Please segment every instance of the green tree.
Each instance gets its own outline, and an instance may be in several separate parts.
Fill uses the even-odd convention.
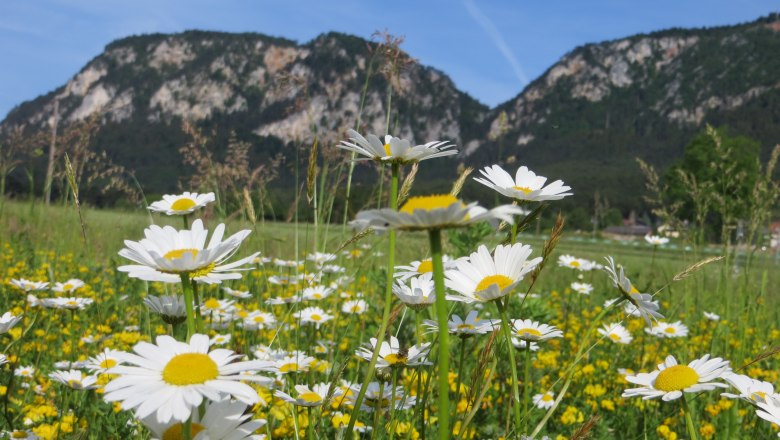
[[[743,136],[731,136],[725,126],[715,129],[709,126],[701,132],[686,146],[683,157],[668,169],[665,176],[667,184],[667,200],[670,204],[681,203],[680,217],[693,221],[697,228],[697,238],[699,242],[720,232],[720,240],[724,243],[728,241],[730,230],[739,218],[745,218],[751,194],[760,173],[759,155],[761,146],[757,141]]]

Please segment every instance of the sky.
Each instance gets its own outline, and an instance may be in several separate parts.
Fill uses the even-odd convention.
[[[493,106],[512,98],[565,54],[577,46],[675,27],[708,27],[746,22],[780,10],[778,0],[547,0],[382,0],[1,0],[0,9],[0,120],[16,105],[63,85],[111,41],[131,35],[159,32],[172,33],[192,29],[238,32],[257,32],[291,39],[303,43],[327,31],[338,31],[368,38],[377,30],[406,37],[402,47],[413,57],[448,74],[459,88],[487,105]]]

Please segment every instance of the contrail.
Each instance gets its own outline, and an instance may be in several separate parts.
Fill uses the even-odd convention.
[[[516,76],[523,86],[528,84],[529,80],[522,67],[501,35],[496,27],[487,16],[485,16],[473,2],[472,0],[463,0],[464,5],[471,16],[483,29],[488,35],[507,61],[511,66]]]

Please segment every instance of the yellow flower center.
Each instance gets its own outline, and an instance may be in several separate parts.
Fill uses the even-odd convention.
[[[66,305],[72,307],[76,307],[78,306],[78,302],[74,300],[71,300],[66,302]]]
[[[437,209],[445,209],[456,203],[462,207],[466,206],[458,199],[450,194],[446,194],[442,195],[421,196],[409,198],[399,211],[408,214],[413,214],[415,210],[420,210],[429,211]]]
[[[295,372],[299,371],[299,365],[296,363],[289,363],[282,365],[279,369],[280,372],[284,373],[291,372]]]
[[[72,388],[79,388],[83,385],[82,384],[80,380],[79,380],[72,379],[68,380],[68,385]]]
[[[204,305],[205,308],[215,310],[220,308],[220,304],[218,300],[215,298],[211,298],[205,302]]]
[[[540,338],[542,337],[542,333],[538,330],[533,328],[523,328],[516,331],[516,333],[521,337],[525,337]]]
[[[264,317],[262,316],[257,316],[253,318],[253,319],[255,323],[264,323],[265,321]]]
[[[670,334],[674,334],[676,333],[676,329],[673,327],[669,327],[665,328],[664,332]]]
[[[421,261],[419,265],[418,264],[417,272],[422,274],[425,273],[429,273],[433,271],[432,260],[428,259],[429,260],[425,260]]]
[[[322,320],[322,316],[318,314],[312,314],[310,317],[311,320],[314,321],[320,321]]]
[[[113,367],[117,365],[117,361],[113,359],[106,359],[101,362],[100,361],[99,367],[102,369],[108,369]]]
[[[581,266],[581,263],[579,261],[575,260],[573,261],[571,261],[570,264],[571,267],[577,268]]]
[[[628,293],[632,294],[636,294],[640,293],[632,284],[630,292]]]
[[[183,429],[182,423],[177,423],[168,428],[163,434],[162,440],[184,440]],[[195,437],[197,434],[206,429],[203,425],[196,423],[191,423],[191,437]]]
[[[406,364],[407,360],[407,357],[399,354],[390,354],[386,356],[384,356],[384,360],[388,362],[391,365],[397,365],[401,364],[402,365]]]
[[[766,400],[766,398],[767,394],[765,392],[761,391],[756,391],[758,392],[754,392],[750,395],[751,399],[755,401]]]
[[[190,253],[193,259],[197,257],[198,253],[198,249],[190,248],[183,249],[175,249],[168,252],[163,257],[169,260],[179,259],[183,258],[185,253]]]
[[[553,397],[551,394],[547,394],[547,393],[543,395],[541,399],[544,402],[548,402],[553,401]]]
[[[505,289],[507,286],[511,285],[514,281],[510,278],[503,275],[498,274],[496,275],[491,275],[484,278],[477,285],[475,290],[478,292],[488,289],[490,286],[495,285],[501,290]]]
[[[183,386],[187,385],[202,384],[208,381],[216,379],[219,375],[218,366],[208,355],[200,353],[184,353],[175,356],[167,363],[162,373],[162,377],[165,382],[171,385]]]
[[[699,375],[694,369],[686,365],[676,365],[663,370],[659,373],[655,381],[654,387],[659,390],[667,392],[683,390],[697,383],[699,379]]]
[[[16,439],[24,439],[28,438],[28,434],[24,431],[15,431],[11,433],[11,438]]]
[[[392,151],[389,144],[384,144],[384,150],[386,154],[386,156],[392,156]]]
[[[356,313],[361,311],[361,307],[358,305],[353,305],[350,310],[352,311],[350,312]]]
[[[189,210],[195,206],[196,206],[196,202],[194,200],[187,198],[181,198],[174,202],[171,206],[171,210],[176,211],[185,211]]]
[[[532,189],[528,187],[514,186],[511,188],[518,191],[522,191],[524,194],[528,194],[533,191]]]
[[[300,399],[307,403],[316,403],[321,401],[322,400],[321,396],[314,392],[309,391],[299,395]]]
[[[465,323],[458,325],[457,328],[459,330],[471,330],[475,329],[475,326],[471,324]]]
[[[315,299],[321,299],[322,297],[323,296],[319,293],[315,293],[311,296]]]
[[[64,290],[69,290],[73,288],[73,285],[69,283],[67,283],[62,286],[63,291]]]
[[[612,340],[617,341],[619,341],[621,339],[620,335],[619,335],[615,333],[610,333],[609,336]]]

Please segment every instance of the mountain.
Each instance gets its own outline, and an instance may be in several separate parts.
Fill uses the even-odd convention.
[[[384,133],[388,86],[393,89],[391,124],[393,134],[420,142],[446,138],[460,145],[461,156],[422,168],[427,174],[417,184],[445,189],[459,161],[478,166],[498,162],[512,166],[523,163],[554,179],[560,178],[573,187],[576,195],[565,203],[588,207],[596,190],[625,211],[642,206],[643,179],[633,159],[637,156],[663,168],[680,156],[687,142],[706,124],[729,126],[734,133],[758,138],[768,151],[780,138],[780,15],[775,14],[750,23],[706,29],[673,29],[578,47],[568,53],[515,97],[491,110],[457,88],[443,72],[415,63],[404,63],[397,80],[391,81],[377,72],[367,40],[338,33],[326,33],[305,44],[253,33],[237,34],[198,31],[128,37],[111,43],[64,86],[14,108],[0,125],[0,133],[9,133],[12,127],[24,124],[28,133],[46,129],[57,101],[61,126],[83,121],[98,111],[100,126],[93,141],[112,161],[134,171],[147,193],[173,191],[189,170],[183,163],[177,150],[189,140],[181,125],[186,120],[217,137],[216,145],[225,145],[231,134],[250,145],[249,160],[259,164],[279,153],[286,154],[288,164],[295,159],[295,145],[310,145],[315,133],[328,149],[354,126],[369,65],[373,66],[361,121],[364,132]],[[468,184],[466,196],[477,196],[480,189]]]

